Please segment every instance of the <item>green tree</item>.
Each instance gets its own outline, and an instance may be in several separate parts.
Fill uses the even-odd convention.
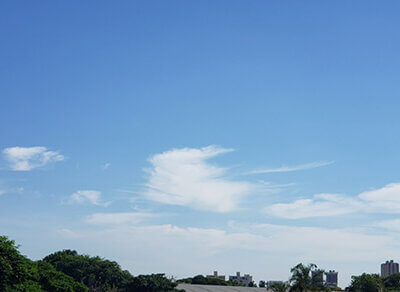
[[[234,281],[225,281],[221,279],[213,277],[205,277],[202,275],[197,275],[192,278],[186,278],[177,280],[178,283],[196,284],[199,285],[209,285],[228,286],[241,286],[238,282]]]
[[[83,292],[87,291],[87,287],[82,284],[77,282],[72,278],[62,273],[55,270],[54,267],[49,264],[40,261],[36,262],[32,261],[20,254],[14,241],[4,236],[0,236],[0,291],[13,291],[40,292],[44,291],[65,292]]]
[[[399,290],[400,292],[400,273],[396,273],[387,277],[383,280],[384,282],[384,286],[390,291]]]
[[[11,287],[15,285],[21,284],[28,279],[29,274],[33,274],[35,272],[29,264],[28,260],[19,253],[18,248],[13,240],[9,240],[6,236],[0,236],[0,290],[5,291],[7,287]]]
[[[62,291],[79,292],[84,292],[88,290],[88,289],[84,284],[77,282],[71,277],[63,273],[58,271],[50,264],[46,262],[42,261],[35,262],[38,267],[39,281],[42,287],[47,291],[62,292]]]
[[[113,289],[115,290],[126,291],[133,279],[133,276],[127,271],[123,271],[116,262],[103,259],[99,257],[91,257],[87,255],[79,255],[75,250],[64,250],[52,254],[44,258],[43,261],[51,264],[58,270],[70,276],[77,281],[85,284],[89,289],[89,291],[108,291]]]
[[[150,275],[140,275],[134,278],[132,282],[129,287],[129,291],[146,292],[162,292],[173,291],[177,285],[177,283],[172,282],[170,279],[166,278],[164,274],[152,274]]]
[[[297,292],[301,292],[309,290],[318,290],[323,288],[323,283],[319,279],[320,273],[323,273],[323,271],[318,269],[315,264],[310,264],[306,266],[300,263],[291,269],[291,273],[292,275],[290,279],[290,291]],[[314,277],[311,276],[314,271]]]
[[[352,280],[350,286],[346,288],[346,291],[353,292],[379,292],[383,290],[384,286],[383,282],[381,278],[378,274],[369,274],[363,273],[362,275],[358,276],[352,276]]]

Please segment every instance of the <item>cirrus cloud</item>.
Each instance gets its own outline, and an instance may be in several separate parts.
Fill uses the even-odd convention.
[[[254,170],[247,173],[248,174],[261,174],[272,173],[291,172],[295,171],[306,170],[316,168],[329,165],[334,163],[334,161],[315,161],[317,162],[312,162],[310,163],[292,166],[282,166],[278,168],[262,169]]]
[[[86,218],[86,222],[91,224],[100,225],[111,225],[132,224],[136,224],[144,220],[156,217],[158,215],[148,212],[127,212],[123,213],[96,213],[91,215]]]

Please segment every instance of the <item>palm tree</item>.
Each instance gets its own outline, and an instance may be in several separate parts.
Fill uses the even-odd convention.
[[[319,283],[320,274],[325,272],[321,270],[318,270],[316,264],[310,264],[306,266],[300,263],[292,268],[291,271],[292,275],[290,279],[290,286],[291,284],[290,291],[293,292],[303,292],[311,289],[315,287],[323,285],[323,283]],[[313,278],[311,275],[313,271],[314,273]]]

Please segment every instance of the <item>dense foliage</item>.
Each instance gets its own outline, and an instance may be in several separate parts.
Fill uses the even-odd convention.
[[[85,284],[89,289],[89,291],[100,291],[117,290],[125,291],[133,280],[133,276],[127,271],[123,271],[116,262],[103,259],[99,257],[91,257],[87,255],[79,255],[76,251],[68,250],[63,250],[47,256],[43,259],[45,262],[49,263],[58,270],[72,277],[77,281]]]
[[[129,291],[146,292],[172,291],[173,291],[177,284],[166,278],[164,274],[153,274],[149,275],[140,275],[134,278],[132,282],[129,287]]]
[[[400,291],[400,273],[395,273],[397,274],[393,274],[387,277],[383,280],[384,284],[388,291]]]
[[[229,286],[240,286],[237,282],[227,281],[214,277],[205,277],[202,275],[197,275],[196,277],[180,279],[176,282],[181,283],[193,284],[202,285],[210,285]]]
[[[4,236],[0,236],[0,291],[22,291],[37,292],[41,291],[68,292],[83,292],[88,290],[86,286],[76,281],[72,278],[58,271],[51,265],[42,261],[34,262],[21,255],[14,241],[10,240]]]
[[[77,281],[84,283],[89,289],[89,291],[122,291],[120,292],[136,291],[140,292],[171,291],[175,289],[176,283],[174,283],[163,274],[141,275],[134,277],[127,271],[122,270],[118,263],[97,257],[91,257],[87,255],[79,255],[76,251],[70,250],[64,250],[51,254],[43,259],[52,265],[58,270],[72,277]]]
[[[377,292],[385,291],[396,292],[394,291],[400,292],[400,273],[393,274],[384,279],[383,279],[377,274],[367,274],[365,273],[359,276],[353,276],[350,286],[346,288],[346,291],[353,292]]]
[[[350,292],[377,292],[382,291],[384,287],[383,282],[381,278],[378,274],[369,274],[363,273],[362,275],[358,276],[352,276],[352,280],[350,285],[346,290]]]
[[[0,292],[42,292],[46,291],[57,292],[83,292],[90,291],[95,292],[99,291],[104,292],[128,292],[132,291],[145,292],[162,292],[173,291],[177,284],[166,278],[164,274],[141,275],[134,277],[127,271],[122,270],[119,265],[115,262],[103,259],[99,257],[92,257],[85,255],[79,255],[76,251],[68,250],[60,251],[47,256],[41,261],[32,261],[20,254],[14,241],[10,240],[4,236],[0,236]]]

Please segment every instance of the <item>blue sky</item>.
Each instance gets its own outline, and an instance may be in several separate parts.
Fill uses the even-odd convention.
[[[347,285],[352,274],[379,271],[379,264],[388,259],[399,260],[400,193],[399,78],[399,1],[234,1],[85,1],[54,2],[8,1],[0,4],[1,63],[0,68],[0,231],[21,243],[21,251],[33,258],[40,258],[58,249],[74,248],[83,253],[98,254],[118,261],[133,273],[163,272],[178,277],[210,273],[216,269],[228,275],[240,271],[253,274],[257,280],[288,279],[290,268],[299,262],[313,262],[325,269],[338,269],[341,286]]]

